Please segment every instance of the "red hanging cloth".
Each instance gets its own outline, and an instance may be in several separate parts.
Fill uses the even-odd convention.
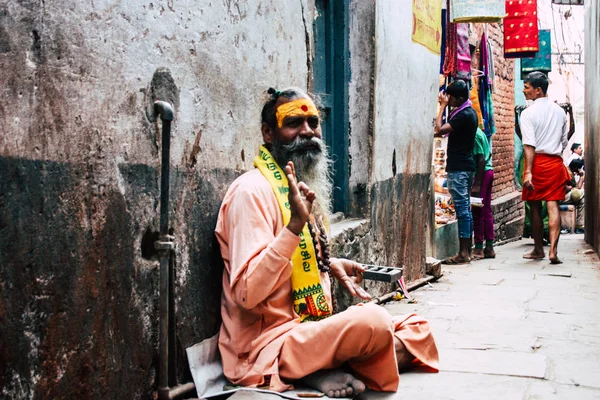
[[[504,19],[504,58],[512,58],[533,57],[539,50],[537,13],[537,0],[506,0],[506,16]]]

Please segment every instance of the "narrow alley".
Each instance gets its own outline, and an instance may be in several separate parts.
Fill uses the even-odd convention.
[[[414,398],[437,399],[600,399],[600,316],[597,309],[600,304],[600,263],[597,256],[583,240],[583,235],[561,235],[559,253],[565,263],[551,267],[547,259],[539,261],[526,260],[520,257],[532,247],[532,240],[525,239],[497,247],[497,259],[486,259],[460,266],[444,266],[444,275],[439,281],[413,292],[417,304],[409,304],[405,301],[388,303],[384,306],[394,315],[416,312],[429,318],[440,352],[441,373],[437,374],[421,373],[407,373],[402,375],[398,394],[367,393],[361,399]]]

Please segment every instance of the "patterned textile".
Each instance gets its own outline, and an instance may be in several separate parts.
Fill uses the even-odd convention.
[[[478,94],[479,80],[478,78],[472,78],[472,85],[471,89],[469,93],[469,98],[472,103],[472,108],[476,111],[478,118],[478,127],[483,129],[483,119],[481,107],[479,100]]]
[[[502,20],[505,16],[505,0],[450,0],[450,20],[453,22],[498,22]]]
[[[308,321],[313,321],[329,317],[331,313],[331,308],[328,303],[321,284],[317,260],[317,256],[308,226],[307,224],[299,235],[301,240],[292,257],[292,271],[291,282],[295,313],[299,315],[301,322]],[[254,166],[259,169],[273,189],[281,210],[284,226],[290,222],[291,212],[288,199],[289,185],[285,173],[275,161],[267,149],[261,144],[259,154],[254,161]]]
[[[549,72],[552,70],[551,49],[551,30],[539,30],[539,50],[534,57],[524,58],[521,59],[521,79],[524,80],[529,73],[534,71]]]
[[[539,50],[538,31],[537,8],[537,0],[506,0],[506,16],[504,20],[504,58],[511,58],[533,57]]]

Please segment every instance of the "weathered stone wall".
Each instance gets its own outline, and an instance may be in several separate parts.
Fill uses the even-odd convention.
[[[213,232],[220,201],[231,180],[250,167],[259,142],[259,115],[266,88],[293,85],[306,87],[310,62],[307,38],[312,38],[312,2],[291,2],[284,7],[276,0],[218,1],[167,0],[114,2],[31,1],[7,2],[0,9],[0,125],[0,350],[0,398],[151,398],[157,363],[158,308],[158,263],[152,248],[158,227],[160,144],[160,125],[146,115],[155,95],[164,89],[177,110],[172,132],[171,223],[177,245],[176,297],[178,328],[178,351],[218,331],[222,265]],[[159,66],[169,68],[172,83],[151,82]]]
[[[350,217],[366,217],[368,213],[369,195],[370,189],[369,184],[373,163],[372,153],[373,137],[373,113],[375,46],[375,1],[351,0],[350,7],[349,47],[351,75],[348,92],[349,120],[349,195],[350,203],[348,208]]]
[[[600,89],[600,51],[597,46],[600,41],[600,4],[591,1],[585,3],[586,22],[585,29],[585,82],[586,86],[585,99],[585,151],[586,191],[585,240],[593,246],[596,252],[600,254],[600,215],[597,211],[600,205],[600,100],[597,95]]]
[[[525,212],[523,203],[520,192],[514,192],[497,198],[492,201],[492,211],[494,218],[494,223],[495,239],[498,241],[504,241],[522,236]]]
[[[372,162],[370,193],[370,215],[373,239],[381,250],[376,261],[382,265],[397,266],[404,265],[405,279],[412,280],[424,275],[431,208],[430,178],[433,143],[433,124],[436,114],[439,79],[439,55],[434,54],[421,45],[412,42],[412,3],[387,0],[376,2],[374,91],[373,115]]]

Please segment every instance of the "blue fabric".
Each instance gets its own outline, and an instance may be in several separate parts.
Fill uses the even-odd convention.
[[[539,50],[534,57],[524,58],[521,59],[521,79],[525,79],[530,72],[538,71],[547,73],[552,71],[552,60],[551,55],[552,51],[551,42],[551,30],[539,30]]]
[[[473,222],[470,203],[470,194],[475,172],[471,171],[460,171],[458,172],[448,172],[447,177],[447,184],[449,192],[452,198],[457,219],[459,235],[460,238],[471,238],[473,233]]]

